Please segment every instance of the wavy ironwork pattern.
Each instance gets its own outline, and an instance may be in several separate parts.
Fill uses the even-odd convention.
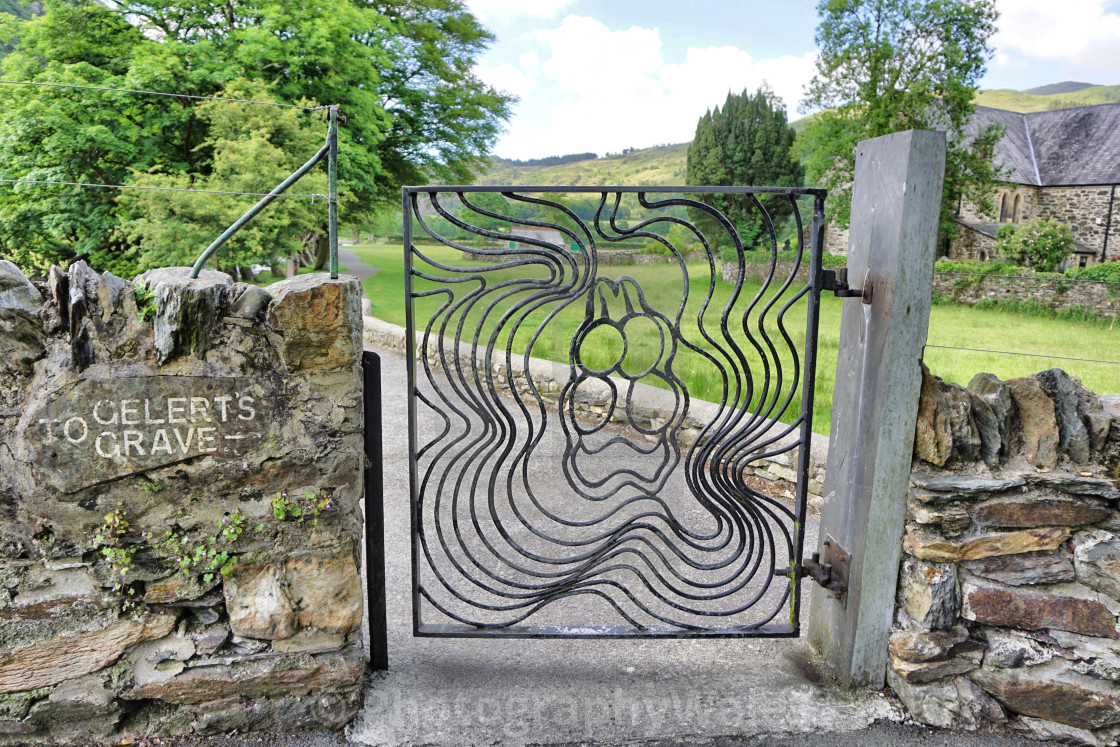
[[[804,527],[823,228],[823,190],[786,188],[466,187],[404,188],[406,279],[409,333],[419,350],[408,362],[414,627],[417,635],[556,637],[797,636]],[[753,209],[755,245],[766,249],[762,281],[746,281],[743,239],[718,206],[731,198]],[[777,495],[748,471],[762,457],[788,462],[798,477],[793,496]],[[611,245],[641,242],[665,263],[656,272],[606,263]],[[780,248],[778,215],[795,238]],[[721,280],[720,248],[730,272]]]

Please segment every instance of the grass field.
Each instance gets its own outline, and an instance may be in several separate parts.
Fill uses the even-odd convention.
[[[1120,360],[1120,326],[1098,321],[1075,322],[950,305],[933,306],[928,344],[1096,359]],[[933,374],[966,385],[976,372],[988,372],[1007,379],[1060,365],[1097,393],[1120,393],[1120,365],[927,348],[925,359]],[[608,368],[621,359],[621,369],[636,375],[658,362],[663,370],[670,352],[662,349],[657,323],[636,319],[625,327],[628,344],[623,358],[623,343],[614,329],[604,324],[581,344],[579,350],[589,368]],[[374,316],[396,324],[405,324],[403,250],[394,244],[354,247],[362,260],[382,270],[364,283]],[[774,401],[775,363],[782,366],[783,393],[790,390],[793,355],[784,342],[775,317],[789,295],[759,302],[759,310],[770,300],[778,301],[761,322],[768,336],[776,342],[776,354],[758,355],[742,329],[732,326],[734,338],[745,353],[753,375],[752,400]],[[842,300],[827,295],[822,297],[814,410],[814,431],[828,433]],[[628,274],[640,285],[650,306],[672,316],[684,294],[679,270],[668,264],[600,268],[611,277]],[[692,397],[719,401],[724,387],[718,368],[701,352],[681,348],[672,359],[672,371],[684,381]],[[563,309],[533,344],[532,356],[566,361],[570,344],[586,312],[583,302]],[[689,264],[689,298],[681,317],[688,340],[702,341],[695,321],[707,288],[707,264]],[[477,308],[459,315],[490,332],[501,312],[528,296],[529,291],[510,287],[509,295],[495,303],[495,311],[486,316]],[[799,303],[787,313],[783,325],[798,356],[802,353],[805,331],[805,304]],[[729,300],[731,287],[719,282],[705,319],[709,334],[719,339],[719,309]],[[514,350],[523,349],[544,317],[544,311],[529,312],[513,338]],[[462,266],[457,252],[442,247],[425,245],[420,248],[431,260]],[[515,278],[534,277],[543,279],[543,273],[521,269],[487,272],[490,285]],[[417,299],[418,322],[435,312],[446,296]],[[616,320],[625,314],[623,297],[606,292],[606,315]],[[738,316],[759,287],[751,285],[735,307]],[[459,299],[476,284],[462,283],[456,288]],[[436,286],[418,279],[413,290],[420,291]],[[765,386],[764,357],[769,364],[770,386]],[[750,330],[757,333],[758,315],[751,314]],[[668,387],[654,375],[643,382]],[[791,408],[800,408],[799,384]],[[496,340],[504,348],[508,335]],[[704,342],[703,349],[711,352],[712,346]]]

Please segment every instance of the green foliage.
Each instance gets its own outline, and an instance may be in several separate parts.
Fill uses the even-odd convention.
[[[947,131],[946,169],[939,228],[946,235],[955,236],[953,213],[960,197],[975,203],[983,214],[994,212],[989,188],[1001,173],[990,157],[1002,131],[997,127],[986,127],[978,133],[965,133],[975,107],[973,95],[992,53],[988,42],[994,32],[997,15],[993,0],[821,0],[817,10],[821,20],[814,36],[821,53],[803,107],[824,109],[803,130],[797,146],[806,163],[809,179],[830,189],[827,208],[829,219],[847,228],[849,222],[856,142],[907,129],[941,129]]]
[[[127,582],[128,575],[134,568],[134,557],[139,547],[125,543],[125,536],[130,526],[122,507],[105,515],[103,522],[94,540],[107,564],[112,582],[112,591],[121,598],[121,612],[131,612],[138,608],[140,600],[136,598],[136,585]]]
[[[194,543],[188,534],[180,534],[173,530],[166,530],[162,544],[165,550],[169,551],[175,559],[180,570],[184,573],[200,573],[204,583],[211,583],[217,574],[227,577],[231,574],[238,557],[232,553],[232,545],[242,536],[247,518],[239,509],[235,508],[227,515],[216,522],[214,534],[203,533]]]
[[[493,38],[458,0],[328,0],[312,4],[249,0],[226,3],[198,0],[170,4],[125,0],[95,3],[48,0],[44,17],[4,23],[2,37],[16,46],[3,61],[4,78],[217,96],[240,91],[285,103],[338,104],[347,120],[340,128],[341,219],[357,222],[380,205],[396,203],[400,184],[439,180],[465,182],[481,169],[511,100],[480,81],[473,73],[475,59]],[[199,102],[191,99],[51,88],[11,87],[0,110],[0,178],[267,191],[319,148],[327,132],[322,113]],[[0,254],[32,270],[85,257],[94,268],[128,276],[144,267],[193,259],[251,200],[166,193],[122,196],[112,190],[8,184],[0,189]],[[308,233],[325,232],[326,205],[279,199],[217,258],[225,266],[288,252]],[[312,179],[293,191],[315,186]]]
[[[1066,271],[1065,275],[1071,279],[1086,280],[1093,280],[1109,282],[1120,283],[1120,261],[1110,261],[1089,266],[1082,268],[1072,268]]]
[[[308,490],[302,498],[290,499],[285,491],[278,493],[271,499],[273,515],[281,521],[291,520],[301,524],[307,521],[313,526],[317,525],[319,516],[325,511],[331,508],[331,500],[324,490],[317,494]]]
[[[1074,245],[1074,236],[1069,226],[1051,217],[1051,219],[1036,219],[1018,226],[1005,225],[997,232],[997,249],[1002,256],[1020,265],[1029,267],[1044,272],[1052,272],[1072,252]]]
[[[755,93],[729,94],[722,109],[718,107],[706,113],[698,122],[695,137],[688,150],[686,184],[717,186],[773,186],[796,187],[803,186],[804,169],[791,153],[795,132],[787,123],[784,104],[768,87],[763,86]],[[748,195],[694,195],[695,199],[712,206],[725,215],[737,229],[745,249],[749,249],[768,239],[769,230],[754,199]],[[777,226],[792,214],[792,205],[787,198],[776,196],[759,200]],[[690,207],[689,218],[714,240],[725,233],[720,223],[706,211]],[[728,238],[719,243],[731,243]]]
[[[154,314],[156,310],[156,300],[155,293],[141,280],[137,279],[134,284],[134,295],[138,312],[138,318],[142,321],[147,319],[147,317]],[[144,486],[145,491],[157,490],[162,490],[162,486],[158,486],[153,489],[153,484],[149,483]]]

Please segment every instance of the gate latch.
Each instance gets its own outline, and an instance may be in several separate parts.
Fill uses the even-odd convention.
[[[848,267],[834,269],[822,269],[822,291],[832,291],[836,297],[861,297],[863,305],[872,303],[873,285],[865,280],[863,289],[850,289],[848,278]]]
[[[850,565],[850,554],[834,539],[827,535],[823,545],[823,558],[821,553],[813,553],[812,559],[803,561],[803,573],[809,575],[823,588],[832,592],[837,599],[847,591]]]

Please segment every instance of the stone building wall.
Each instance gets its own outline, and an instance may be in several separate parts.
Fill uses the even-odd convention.
[[[825,253],[846,256],[848,251],[849,235],[849,230],[832,223],[827,223],[824,234],[824,249]]]
[[[895,625],[890,640],[889,682],[915,719],[934,726],[975,728],[989,721],[1004,722],[1039,737],[1067,739],[1090,745],[1115,744],[1120,734],[1120,495],[1117,485],[1120,459],[1120,397],[1098,397],[1058,368],[1004,382],[989,374],[977,374],[967,388],[948,384],[924,371],[900,572]]]
[[[364,610],[360,577],[362,422],[360,285],[355,281],[308,274],[259,290],[211,270],[192,282],[185,267],[152,271],[143,276],[144,288],[77,262],[65,273],[53,267],[46,282],[31,282],[10,262],[0,261],[0,744],[258,729],[338,728],[350,719],[359,703],[365,663],[359,632]]]
[[[953,243],[951,249],[951,255],[953,259],[965,259],[990,261],[998,257],[997,245],[995,239],[980,232],[958,224],[958,238]]]
[[[983,277],[946,273],[935,273],[933,283],[933,295],[967,305],[972,305],[983,300],[999,300],[1023,302],[1035,302],[1047,305],[1056,312],[1075,308],[1079,308],[1107,318],[1120,317],[1120,285],[1097,282],[1087,282],[1073,280],[1001,277]]]
[[[531,357],[527,368],[520,359],[515,359],[512,370],[507,370],[504,363],[493,364],[494,386],[500,390],[528,393],[530,380],[550,408],[555,409],[559,405],[561,387],[568,381],[568,365]],[[677,412],[677,403],[673,393],[638,382],[634,386],[627,409],[634,422],[642,428],[653,429]],[[784,453],[758,459],[744,466],[744,473],[773,484],[777,494],[792,499],[797,477],[796,453]],[[592,421],[601,419],[610,403],[611,393],[607,385],[590,378],[574,391],[573,406],[576,414]],[[408,346],[406,328],[367,315],[365,319],[365,345],[404,354]],[[809,468],[808,501],[810,507],[819,510],[823,488],[829,437],[816,433],[812,437]],[[718,417],[719,405],[690,397],[688,413],[679,431],[679,443],[685,447],[696,441],[704,427]],[[422,351],[421,333],[417,332],[414,348],[417,359],[425,353],[434,371],[441,366],[439,345],[443,344],[449,352],[453,349],[453,341],[433,337],[429,341],[429,350]],[[462,343],[456,357],[486,376],[491,374],[480,351],[472,363],[470,345]],[[793,436],[777,442],[769,449],[775,451],[797,439]],[[619,407],[611,418],[615,422],[625,422],[626,414]],[[617,389],[624,392],[630,383],[615,379]]]

